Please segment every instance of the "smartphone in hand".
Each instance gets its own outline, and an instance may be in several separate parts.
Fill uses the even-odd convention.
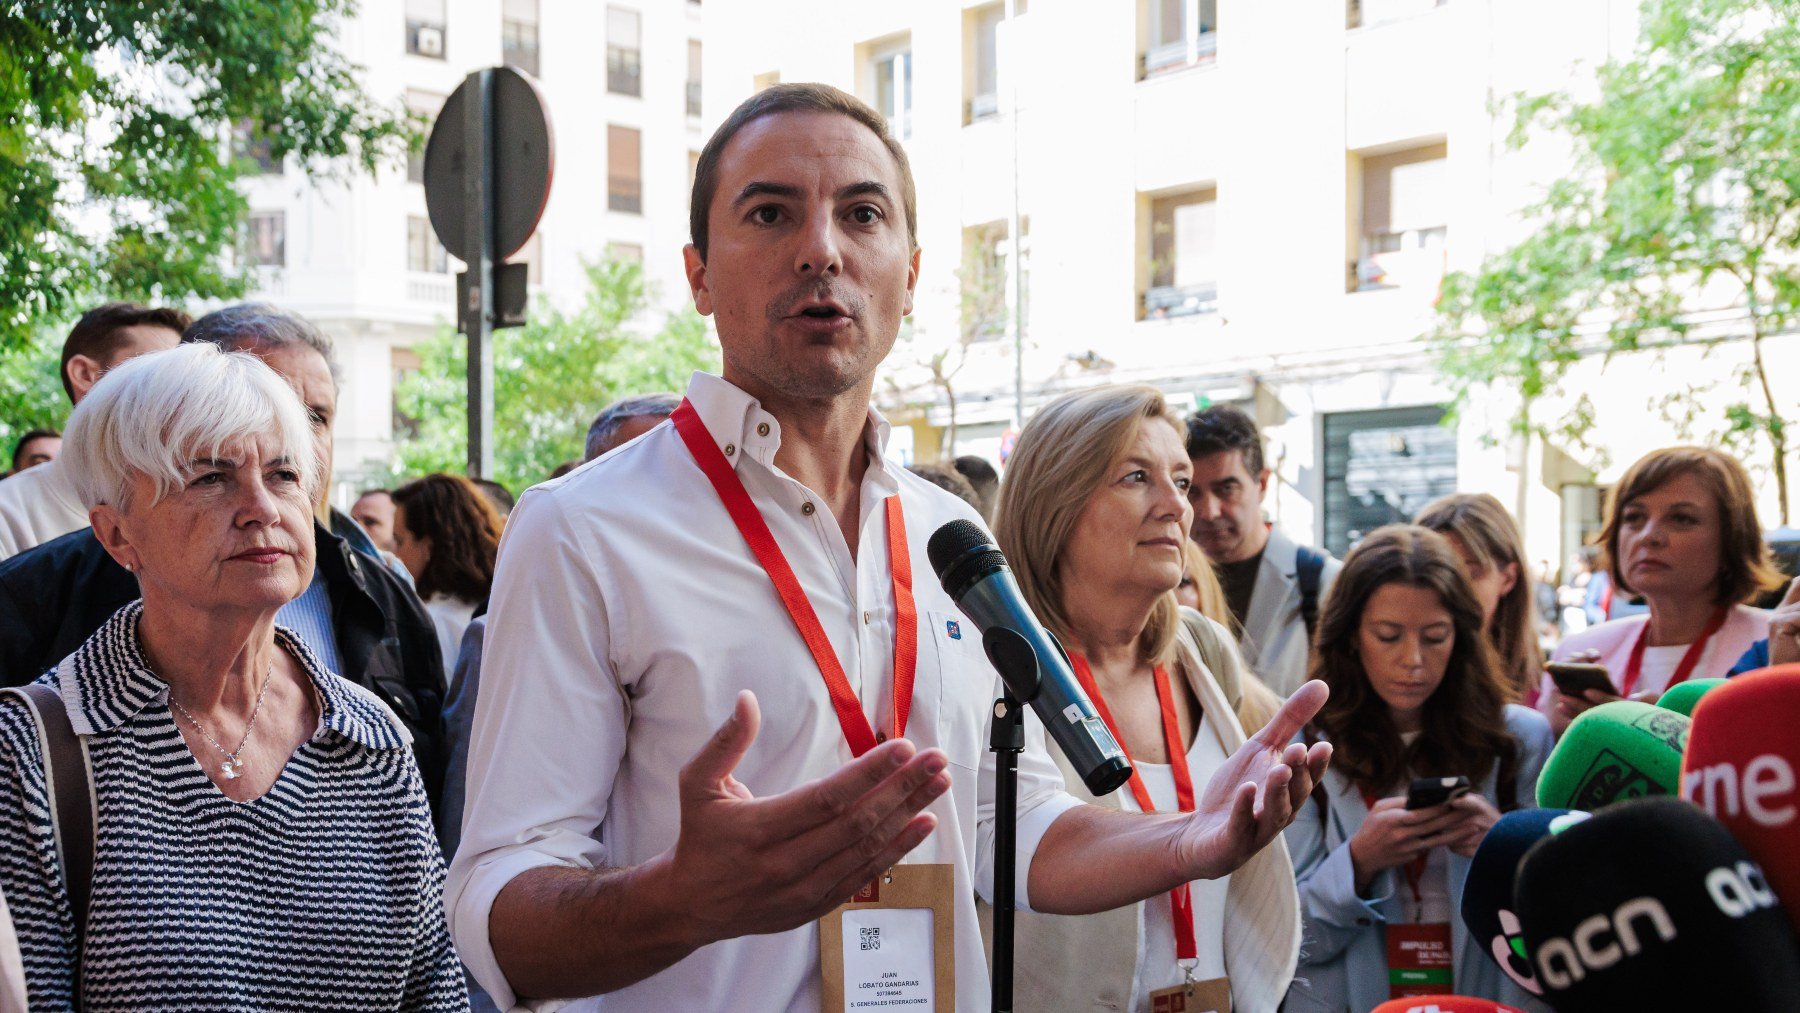
[[[1410,784],[1404,808],[1409,811],[1422,809],[1445,804],[1471,791],[1471,785],[1466,775],[1455,777],[1415,778]]]
[[[1585,691],[1598,690],[1609,695],[1618,695],[1618,691],[1612,682],[1605,666],[1590,663],[1550,662],[1545,667],[1560,692],[1578,700],[1586,700]]]

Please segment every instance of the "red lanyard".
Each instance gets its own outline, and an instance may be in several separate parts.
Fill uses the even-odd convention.
[[[1693,673],[1712,636],[1722,628],[1731,609],[1728,604],[1718,610],[1701,635],[1685,652],[1665,689],[1683,682]],[[1640,678],[1650,622],[1646,621],[1637,638],[1628,659],[1621,695],[1629,697]]]
[[[1158,664],[1154,670],[1154,679],[1159,702],[1165,743],[1174,780],[1179,812],[1194,812],[1195,798],[1191,774],[1176,718],[1169,675],[1165,667]],[[1190,885],[1184,882],[1169,893],[1178,960],[1196,960],[1197,954]],[[1124,740],[1095,682],[1089,665],[1083,656],[1076,654],[1070,658],[1078,679],[1114,738],[1125,751]],[[1157,811],[1146,787],[1134,767],[1128,784],[1142,811],[1147,813]]]
[[[1421,885],[1429,853],[1423,853],[1409,861],[1402,867],[1404,876],[1414,901],[1415,919],[1422,908]],[[1366,808],[1372,809],[1379,796],[1371,791],[1363,790],[1362,795]]]
[[[744,540],[769,577],[821,673],[852,755],[860,757],[882,740],[873,731],[806,594],[754,502],[689,402],[685,398],[671,416],[675,427],[700,469],[708,478]],[[911,706],[917,659],[917,616],[912,590],[912,574],[899,495],[885,499],[889,556],[895,612],[894,704],[892,738],[904,736]]]

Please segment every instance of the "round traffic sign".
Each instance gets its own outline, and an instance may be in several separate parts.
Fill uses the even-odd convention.
[[[490,182],[495,217],[493,258],[503,260],[521,249],[536,228],[546,205],[553,173],[554,147],[547,107],[532,77],[513,67],[500,67],[491,70],[491,87],[494,171]],[[424,179],[428,214],[434,231],[448,251],[468,263],[477,254],[465,233],[466,179],[478,154],[467,124],[467,104],[477,101],[478,74],[471,74],[447,99],[433,127],[425,151]]]

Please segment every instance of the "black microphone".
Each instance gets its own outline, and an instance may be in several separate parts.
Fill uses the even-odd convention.
[[[1517,910],[1545,999],[1560,1013],[1614,1013],[1637,1010],[1791,1010],[1800,991],[1800,945],[1760,867],[1726,829],[1693,804],[1668,796],[1614,802],[1584,821],[1540,840],[1527,852],[1514,884]]]
[[[1131,765],[1075,677],[1063,648],[1030,611],[1003,555],[980,526],[964,519],[943,524],[930,538],[927,548],[929,559],[947,594],[982,632],[984,650],[1015,698],[1030,704],[1094,796],[1104,796],[1126,782],[1132,774]]]

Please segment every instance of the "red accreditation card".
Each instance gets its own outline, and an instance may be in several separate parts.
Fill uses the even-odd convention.
[[[1453,957],[1451,928],[1448,923],[1390,924],[1386,928],[1387,955],[1391,999],[1450,994],[1453,990]]]

